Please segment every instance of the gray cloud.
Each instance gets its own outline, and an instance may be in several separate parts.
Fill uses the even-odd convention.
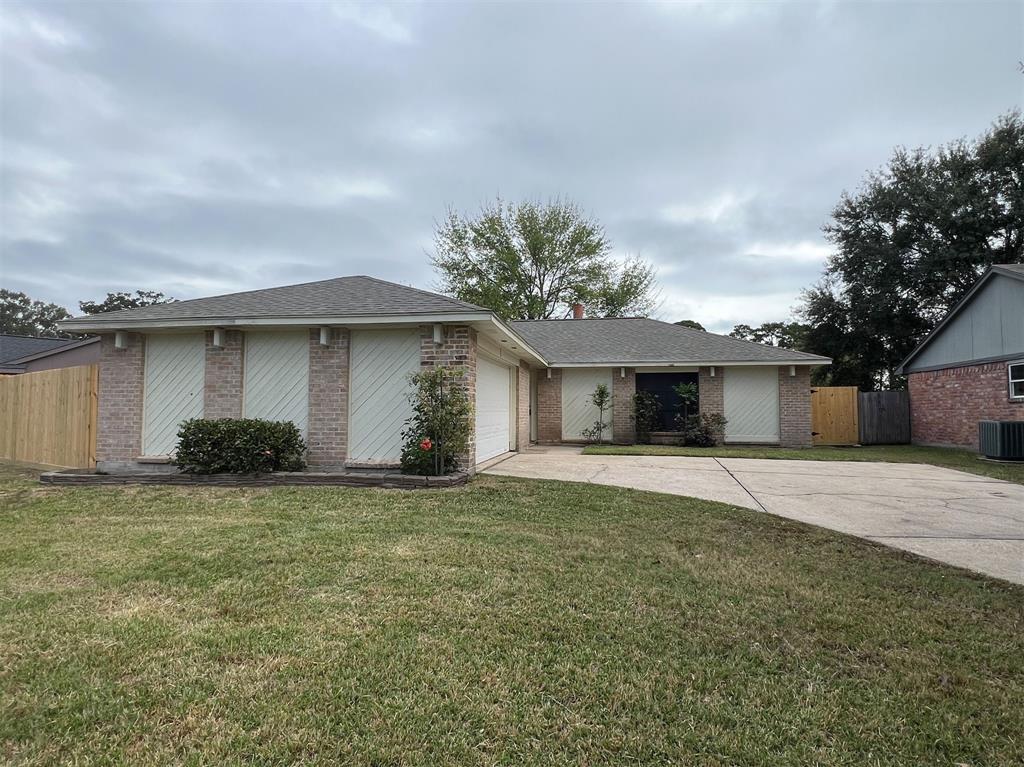
[[[0,6],[0,276],[3,284],[68,306],[114,289],[157,288],[180,298],[352,273],[367,273],[428,288],[435,282],[427,258],[434,221],[450,206],[472,210],[498,193],[508,199],[569,196],[605,223],[620,255],[639,253],[659,267],[665,320],[693,317],[716,329],[783,318],[818,275],[828,248],[819,231],[840,194],[886,160],[895,144],[929,145],[980,132],[999,114],[1021,103],[1023,79],[1016,71],[1024,11],[1019,3],[867,4],[442,5],[438,4],[9,4]]]

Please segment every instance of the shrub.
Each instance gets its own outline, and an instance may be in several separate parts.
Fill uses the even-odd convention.
[[[300,471],[305,467],[304,456],[306,448],[298,428],[291,422],[277,422],[258,419],[193,419],[183,423],[178,434],[179,439],[176,462],[181,471],[200,474],[223,473],[251,473],[277,471]]]
[[[679,405],[680,411],[676,418],[677,424],[684,427],[690,415],[690,410],[699,403],[699,391],[698,384],[694,383],[680,383],[673,386],[673,390],[679,399]]]
[[[401,467],[404,474],[439,475],[455,472],[459,467],[459,455],[467,450],[471,425],[472,407],[462,381],[465,371],[461,368],[435,367],[410,376],[413,387],[410,398],[414,414],[406,421],[402,434],[404,443],[401,455]]]
[[[603,442],[603,435],[604,431],[609,425],[605,420],[605,412],[611,404],[612,396],[606,384],[601,383],[597,385],[590,398],[591,403],[599,409],[599,417],[591,427],[582,431],[582,436],[589,441]]]
[[[633,397],[633,417],[636,429],[637,443],[646,444],[650,443],[650,435],[657,427],[660,419],[661,405],[659,396],[647,391],[637,391]]]
[[[682,425],[683,436],[682,441],[683,445],[699,447],[713,447],[721,441],[725,425],[727,421],[723,415],[716,413],[705,413],[705,414],[689,416]]]

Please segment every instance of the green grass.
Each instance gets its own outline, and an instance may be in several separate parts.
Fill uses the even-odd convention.
[[[852,538],[727,505],[601,486],[484,477],[456,490],[409,492],[341,489],[46,488],[30,474],[6,469],[0,482],[0,762],[23,764],[294,763],[377,765],[624,765],[651,764],[750,765],[1005,765],[1024,762],[1024,589],[925,561]]]
[[[902,445],[851,447],[820,447],[800,449],[792,449],[764,446],[699,448],[658,445],[590,445],[582,451],[588,455],[630,455],[784,459],[823,461],[870,461],[929,464],[1024,484],[1024,463],[1000,463],[984,460],[976,453],[963,449]]]

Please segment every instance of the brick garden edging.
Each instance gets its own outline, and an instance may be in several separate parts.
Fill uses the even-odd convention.
[[[234,487],[299,486],[329,486],[370,487],[400,489],[419,489],[453,487],[466,484],[469,476],[465,471],[443,476],[425,476],[367,472],[277,472],[262,474],[195,474],[160,472],[145,473],[103,474],[85,470],[45,472],[39,477],[42,484],[69,486],[130,485],[219,486]]]

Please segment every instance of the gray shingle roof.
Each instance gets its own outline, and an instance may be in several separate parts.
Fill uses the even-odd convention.
[[[822,363],[829,361],[825,357],[746,341],[645,318],[611,318],[605,319],[515,321],[510,325],[553,366],[575,364],[691,363],[734,362]]]
[[[0,364],[8,362],[77,342],[77,339],[31,337],[14,335],[0,335]]]
[[[239,318],[353,316],[478,312],[487,310],[477,306],[434,293],[365,276],[349,276],[320,281],[168,303],[77,318],[71,321],[126,322],[165,320],[169,321],[214,318]]]

